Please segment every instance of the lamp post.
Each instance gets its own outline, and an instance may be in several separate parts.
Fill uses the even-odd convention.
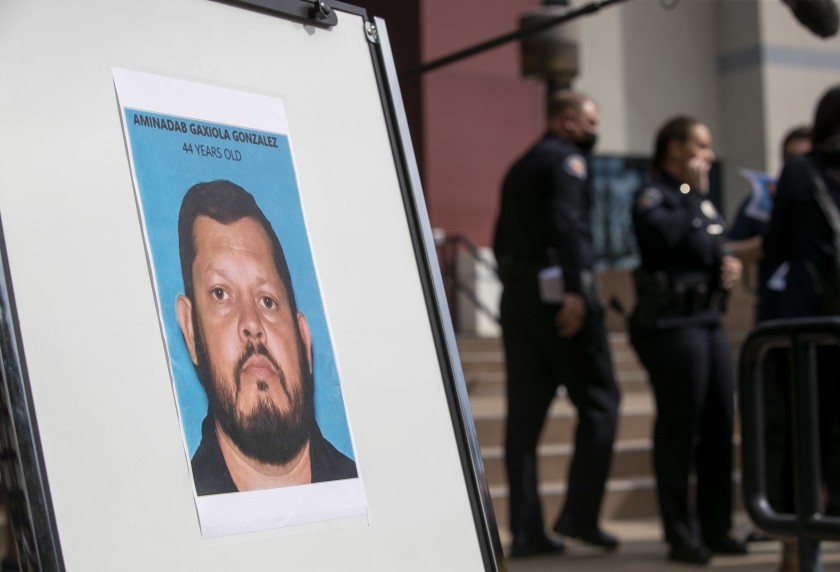
[[[556,91],[570,88],[579,71],[579,47],[577,22],[569,21],[560,26],[544,27],[544,23],[554,20],[568,12],[568,0],[543,0],[543,6],[523,14],[520,18],[520,29],[545,28],[540,31],[521,38],[520,44],[521,72],[523,77],[544,81],[546,85],[546,107]]]

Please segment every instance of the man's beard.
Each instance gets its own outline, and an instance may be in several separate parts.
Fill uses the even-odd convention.
[[[235,387],[225,383],[223,373],[218,371],[209,358],[198,324],[194,324],[196,334],[197,374],[207,393],[210,411],[223,430],[244,455],[260,462],[273,465],[281,465],[290,462],[303,448],[309,439],[314,421],[313,384],[312,375],[304,365],[308,362],[298,333],[300,373],[300,387],[290,388],[283,370],[265,346],[249,343],[235,365],[231,374]],[[266,396],[260,396],[256,406],[248,413],[237,410],[237,400],[241,386],[241,371],[248,359],[257,354],[264,356],[278,373],[279,381],[289,403],[289,411],[285,414]]]

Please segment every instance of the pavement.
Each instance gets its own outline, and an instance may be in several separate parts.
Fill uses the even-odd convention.
[[[661,529],[657,520],[653,519],[613,521],[604,523],[604,529],[618,536],[623,542],[617,551],[610,553],[589,547],[573,540],[566,540],[566,552],[562,555],[507,560],[507,572],[588,572],[597,571],[620,572],[656,572],[660,571],[689,572],[696,570],[742,572],[776,572],[781,554],[781,543],[777,541],[753,542],[749,544],[749,554],[745,556],[714,556],[707,566],[700,566],[674,563],[667,560],[667,545],[661,540]],[[840,542],[824,542],[821,547],[823,572],[840,572]],[[746,535],[751,529],[748,523],[742,521],[736,526],[735,535]]]

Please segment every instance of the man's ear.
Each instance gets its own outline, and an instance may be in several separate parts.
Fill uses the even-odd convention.
[[[567,136],[576,134],[578,130],[578,117],[579,113],[569,106],[561,112],[561,124],[564,131]]]
[[[303,343],[307,358],[310,375],[313,371],[312,347],[311,340],[311,333],[305,315],[299,311],[297,313],[297,318],[301,339]]]
[[[176,302],[176,315],[192,361],[197,366],[197,359],[195,341],[195,335],[193,327],[192,312],[192,303],[190,299],[183,295],[179,295]]]

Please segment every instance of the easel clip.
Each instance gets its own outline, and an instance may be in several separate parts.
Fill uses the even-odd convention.
[[[283,16],[296,21],[321,28],[330,29],[338,24],[338,19],[335,10],[324,0],[229,0],[234,3],[242,4],[277,15]]]

